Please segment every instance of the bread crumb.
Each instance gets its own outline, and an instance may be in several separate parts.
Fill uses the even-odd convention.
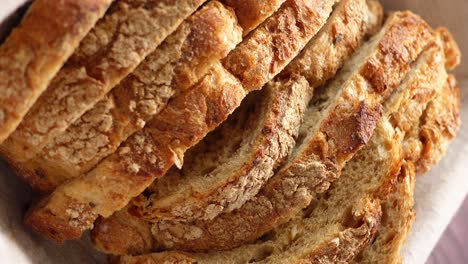
[[[138,164],[134,163],[133,163],[131,164],[130,164],[128,168],[131,173],[138,173],[140,170],[140,166]]]
[[[121,149],[120,147],[119,154],[119,155],[123,156],[123,155],[127,154],[131,151],[130,147],[122,147]]]

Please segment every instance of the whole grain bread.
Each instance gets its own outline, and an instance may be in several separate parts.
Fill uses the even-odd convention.
[[[94,222],[99,215],[106,217],[121,209],[134,197],[140,194],[157,178],[163,176],[172,165],[182,167],[184,152],[197,143],[224,120],[238,107],[248,91],[258,89],[271,78],[282,70],[285,65],[294,58],[323,25],[331,12],[334,1],[314,0],[287,0],[278,11],[248,36],[246,40],[228,55],[223,64],[233,67],[236,60],[250,75],[254,73],[259,79],[254,83],[243,83],[222,66],[214,67],[197,86],[175,98],[163,111],[148,122],[145,128],[131,137],[112,155],[107,158],[90,172],[59,187],[49,197],[45,198],[30,211],[25,220],[35,230],[56,241],[78,238],[86,230],[92,228]],[[256,56],[261,56],[262,60],[250,65],[243,64]]]
[[[53,191],[61,183],[85,173],[98,164],[102,159],[116,151],[119,145],[135,132],[143,128],[146,122],[162,110],[170,99],[192,87],[203,77],[212,65],[227,55],[242,39],[242,31],[233,12],[225,7],[219,2],[213,0],[181,24],[177,30],[170,36],[131,73],[102,100],[79,119],[62,134],[57,137],[37,155],[32,160],[16,165],[21,167],[23,172],[30,172],[23,175],[35,188],[43,192]]]
[[[78,118],[97,103],[111,89],[116,85],[128,74],[170,34],[176,29],[178,25],[201,5],[206,0],[120,0],[112,7],[110,11],[83,40],[78,48],[66,64],[53,79],[47,89],[37,101],[25,117],[17,129],[1,147],[1,151],[14,162],[23,162],[33,157],[51,140],[62,133]],[[76,21],[72,14],[63,21],[72,18]],[[55,31],[61,35],[66,32]],[[65,11],[69,8],[60,7]],[[57,24],[63,24],[60,20]]]
[[[421,18],[409,12],[399,12],[390,16],[381,32],[358,50],[331,83],[316,93],[302,128],[303,133],[297,141],[297,145],[288,160],[277,172],[256,197],[237,210],[223,214],[210,221],[198,221],[186,223],[177,221],[161,220],[153,226],[153,233],[158,242],[166,247],[192,251],[203,251],[213,249],[223,250],[236,247],[244,243],[253,241],[277,226],[289,220],[305,207],[319,194],[327,190],[331,182],[340,176],[341,169],[350,158],[366,144],[372,134],[376,124],[382,113],[382,105],[393,92],[397,89],[396,98],[405,98],[400,85],[406,74],[410,72],[409,78],[417,78],[421,67],[430,73],[437,71],[443,83],[445,70],[442,51],[428,51],[418,60],[417,67],[410,71],[411,65],[435,38],[433,32]],[[385,109],[387,115],[399,107],[392,106]],[[401,105],[402,99],[391,99]],[[427,63],[436,65],[428,69]],[[435,75],[427,74],[426,80]],[[403,87],[410,84],[405,80]]]
[[[73,0],[66,0],[55,2],[44,0],[36,0],[29,8],[21,23],[10,35],[0,47],[0,144],[15,130],[29,110],[46,88],[53,77],[73,52],[79,43],[111,4],[112,0],[85,0],[81,1]]]
[[[133,206],[138,205],[133,212],[150,221],[157,221],[163,219],[172,219],[184,221],[209,220],[224,212],[229,212],[240,207],[254,196],[289,154],[294,145],[305,108],[311,98],[313,90],[331,78],[355,50],[366,33],[380,26],[379,20],[372,17],[381,17],[382,12],[372,13],[365,0],[353,1],[346,0],[339,3],[325,25],[295,60],[280,74],[280,78],[267,84],[266,91],[260,95],[263,99],[253,99],[254,103],[261,106],[243,106],[253,110],[248,114],[252,116],[243,127],[240,123],[237,130],[227,123],[213,139],[208,139],[185,156],[185,165],[181,171],[175,170],[153,184],[144,194],[133,200]],[[233,117],[233,122],[243,118]]]

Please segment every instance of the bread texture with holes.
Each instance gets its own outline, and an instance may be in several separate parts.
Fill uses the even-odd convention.
[[[89,0],[80,1],[76,0],[67,0],[54,3],[47,0],[37,0],[30,6],[20,25],[12,31],[10,35],[0,47],[0,144],[13,133],[38,98],[46,89],[52,79],[73,52],[79,43],[103,15],[113,0],[99,0],[95,1]]]
[[[223,66],[215,67],[193,88],[186,93],[178,96],[159,114],[146,124],[145,128],[131,137],[113,154],[88,173],[61,186],[31,209],[25,220],[27,224],[37,231],[56,241],[79,238],[83,232],[93,227],[93,222],[100,216],[108,217],[113,213],[125,207],[128,202],[142,192],[157,178],[162,177],[173,164],[181,168],[185,151],[197,143],[222,122],[239,106],[248,91],[259,89],[289,63],[321,28],[332,11],[334,1],[314,0],[287,0],[278,11],[253,32],[223,60]],[[245,71],[247,79],[239,76],[235,72],[235,62]],[[251,64],[253,57],[263,58]],[[252,77],[256,79],[254,83],[245,81]],[[88,190],[84,194],[81,190]]]
[[[21,166],[23,170],[29,172],[28,178],[33,186],[43,192],[53,191],[57,186],[66,181],[85,173],[98,164],[101,160],[114,152],[129,136],[143,128],[146,122],[161,111],[167,104],[170,99],[193,87],[207,72],[213,64],[226,56],[242,39],[242,31],[233,12],[217,1],[208,3],[193,15],[182,23],[176,31],[171,35],[131,73],[92,109],[80,118],[61,135],[56,138],[34,158],[16,166]]]
[[[15,131],[1,147],[1,151],[14,162],[23,162],[33,157],[54,138],[62,133],[78,118],[91,108],[140,63],[171,33],[176,29],[179,24],[199,7],[206,0],[164,0],[160,1],[148,0],[122,0],[117,2],[103,19],[99,21],[83,40],[78,48],[63,67],[53,79],[47,89],[36,102]]]

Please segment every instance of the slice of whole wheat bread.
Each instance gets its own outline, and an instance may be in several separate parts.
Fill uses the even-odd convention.
[[[192,251],[203,251],[213,249],[223,250],[236,247],[246,242],[253,241],[280,224],[289,220],[310,203],[318,193],[324,192],[335,179],[339,177],[342,167],[368,141],[381,114],[381,106],[396,89],[399,95],[404,88],[398,87],[409,71],[409,78],[416,78],[421,66],[424,70],[428,62],[437,61],[433,57],[442,56],[439,52],[425,52],[412,71],[410,66],[434,39],[434,33],[420,17],[408,12],[400,12],[390,16],[381,32],[360,48],[331,83],[315,95],[310,109],[301,128],[304,135],[299,137],[296,147],[289,159],[275,174],[256,197],[237,210],[223,214],[210,221],[198,221],[186,223],[177,221],[161,220],[153,226],[153,233],[158,242],[166,247]],[[442,72],[441,79],[445,71],[443,58],[439,58],[439,67],[427,70]],[[389,46],[393,52],[388,53]]]
[[[345,0],[338,4],[324,27],[295,60],[280,74],[280,78],[267,84],[266,91],[259,95],[262,99],[254,100],[256,105],[260,105],[250,113],[251,117],[239,131],[233,130],[232,126],[226,125],[225,132],[221,132],[214,141],[209,140],[186,155],[185,165],[180,172],[176,170],[154,184],[146,193],[133,201],[133,205],[138,205],[133,212],[150,221],[161,219],[174,219],[184,221],[209,220],[224,212],[229,212],[238,208],[257,194],[262,185],[273,175],[273,170],[277,168],[289,154],[295,142],[305,109],[311,98],[313,90],[330,79],[349,57],[359,44],[364,35],[380,25],[379,19],[369,19],[373,17],[382,17],[379,9],[375,14],[367,7],[365,0],[353,1]],[[327,60],[319,59],[323,56],[330,56]],[[308,63],[308,67],[299,67]],[[256,106],[244,106],[249,109]],[[202,146],[220,146],[215,148]],[[335,41],[338,36],[339,41]]]
[[[199,7],[206,0],[164,0],[160,1],[148,0],[119,0],[108,13],[88,34],[66,64],[53,79],[47,89],[36,102],[16,130],[1,147],[1,151],[14,162],[23,162],[33,157],[51,140],[62,133],[78,118],[97,103],[111,89],[116,85],[127,75],[171,33],[176,29],[179,24]]]
[[[10,35],[0,47],[0,145],[15,130],[34,103],[45,90],[54,76],[73,52],[88,32],[103,15],[113,0],[82,0],[67,0],[56,3],[46,0],[36,0],[29,8],[20,25],[12,31]]]
[[[411,130],[406,134],[403,144],[403,152],[404,160],[401,171],[396,184],[396,189],[390,196],[387,202],[382,205],[382,212],[383,212],[381,224],[372,243],[358,255],[354,261],[356,263],[386,263],[390,264],[402,263],[401,250],[410,232],[412,223],[414,222],[415,216],[413,209],[414,203],[414,186],[416,178],[416,167],[423,165],[428,169],[426,166],[434,165],[440,157],[438,152],[430,152],[429,156],[435,153],[435,159],[431,159],[430,165],[423,160],[427,152],[422,152],[419,145],[414,142],[421,140],[418,133],[414,133],[414,131],[422,131],[429,123],[434,131],[443,131],[447,129],[447,126],[452,127],[451,132],[456,133],[460,124],[459,117],[460,105],[459,91],[453,76],[450,76],[442,89],[437,89],[438,91],[434,98],[427,106],[422,115],[421,119],[413,123]],[[422,148],[433,148],[438,149],[443,148],[452,137],[450,135],[450,139],[430,141],[431,140],[422,140]],[[451,61],[452,57],[447,55],[447,61]],[[437,115],[430,114],[437,113]],[[415,165],[413,161],[417,162]]]
[[[181,168],[185,151],[197,143],[231,114],[245,96],[247,91],[258,89],[292,60],[324,24],[332,10],[335,1],[313,0],[287,0],[278,11],[248,36],[246,40],[228,55],[223,64],[233,66],[236,57],[242,66],[248,66],[245,70],[251,74],[255,72],[255,76],[261,77],[256,86],[251,84],[247,87],[223,67],[219,66],[214,67],[197,86],[175,98],[163,111],[148,122],[145,128],[131,137],[112,155],[107,158],[90,172],[61,186],[31,209],[25,220],[27,224],[37,231],[56,241],[79,238],[84,231],[93,227],[93,223],[99,215],[106,217],[123,208],[134,197],[140,194],[157,178],[162,177],[173,164]],[[259,56],[265,59],[249,65],[243,64],[247,59]],[[259,46],[259,41],[265,45]]]
[[[227,55],[242,39],[242,31],[233,12],[225,7],[219,2],[213,0],[181,24],[177,30],[171,35],[131,73],[102,100],[80,118],[61,135],[57,137],[32,159],[14,166],[21,167],[23,177],[27,179],[35,189],[45,192],[53,191],[57,186],[66,181],[85,173],[95,166],[104,158],[114,152],[122,142],[135,132],[143,128],[146,122],[163,109],[169,100],[193,86],[203,77],[212,65]]]

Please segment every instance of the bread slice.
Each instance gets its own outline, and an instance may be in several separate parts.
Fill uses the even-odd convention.
[[[103,15],[113,0],[99,0],[95,1],[89,0],[80,1],[74,0],[61,1],[57,4],[47,0],[37,0],[30,7],[19,27],[15,29],[0,47],[0,144],[15,130],[31,107],[46,88],[53,77],[59,70],[94,24]]]
[[[23,175],[35,188],[43,192],[53,191],[57,186],[88,171],[107,156],[115,152],[119,145],[131,135],[144,127],[145,123],[162,110],[170,99],[185,91],[197,83],[214,63],[225,57],[242,39],[242,31],[233,12],[219,2],[213,0],[181,24],[177,30],[170,36],[131,73],[91,110],[86,113],[71,126],[63,134],[58,136],[33,159],[18,165],[23,171],[30,172]]]
[[[42,200],[27,216],[26,222],[39,232],[57,241],[61,241],[80,237],[82,232],[93,227],[94,220],[100,215],[106,217],[121,209],[134,197],[140,194],[157,178],[162,177],[173,164],[181,168],[185,151],[197,143],[231,114],[249,90],[240,83],[238,79],[221,66],[215,66],[197,86],[175,98],[164,110],[149,122],[143,130],[129,138],[115,153],[107,158],[90,172],[59,187],[48,197]],[[274,50],[276,55],[265,55],[269,60],[258,61],[252,69],[270,69],[257,74],[265,82],[280,71],[284,65],[294,58],[307,43],[319,30],[331,12],[334,1],[312,0],[288,0],[277,12],[258,28],[240,45],[231,54],[238,58],[240,63],[245,62],[242,58],[256,56],[264,52]],[[260,89],[263,81],[255,88]],[[259,46],[260,42],[269,44]],[[271,67],[272,63],[279,67]]]
[[[280,77],[266,85],[266,91],[252,100],[251,106],[246,105],[239,115],[232,118],[231,124],[226,124],[185,156],[185,164],[182,170],[175,170],[156,182],[146,192],[132,203],[138,206],[135,213],[150,221],[156,221],[162,219],[174,219],[182,221],[209,220],[224,212],[229,212],[239,207],[256,195],[265,182],[273,175],[273,170],[277,168],[289,154],[294,144],[305,109],[311,98],[313,90],[330,79],[349,57],[359,44],[367,31],[380,25],[378,18],[373,20],[368,17],[381,17],[381,12],[375,14],[370,11],[365,0],[354,1],[344,0],[337,5],[324,27],[295,60],[282,72]],[[239,123],[235,126],[236,120],[249,119]],[[338,42],[334,41],[337,36],[342,39]],[[243,118],[247,113],[251,118]]]
[[[377,231],[376,236],[369,246],[362,251],[352,263],[380,263],[393,264],[402,263],[400,252],[403,245],[411,229],[411,225],[415,218],[413,210],[414,201],[413,197],[415,180],[415,171],[414,164],[410,163],[404,163],[402,167],[396,183],[396,190],[390,196],[387,202],[382,205],[382,212],[381,225]]]
[[[342,167],[369,139],[381,114],[381,106],[399,85],[410,70],[411,64],[434,38],[433,32],[421,18],[409,12],[399,12],[390,16],[381,32],[359,49],[330,84],[316,94],[302,126],[303,135],[297,140],[297,145],[285,164],[280,168],[259,194],[238,210],[220,215],[211,221],[199,221],[187,223],[165,220],[160,221],[154,225],[153,230],[156,239],[165,247],[193,251],[203,251],[213,249],[223,250],[236,247],[246,242],[253,241],[280,224],[289,220],[310,203],[318,193],[323,193],[335,179],[339,177]],[[419,73],[419,67],[425,67],[429,62],[436,61],[433,57],[439,57],[439,67],[433,70],[444,74],[445,70],[440,52],[425,52],[409,76],[412,78]],[[374,67],[372,73],[377,73],[379,79],[368,75],[370,67]],[[386,53],[389,44],[398,53]]]
[[[155,182],[147,191],[132,202],[132,206],[139,205],[138,208],[130,208],[138,215],[147,220],[172,219],[179,219],[183,221],[191,221],[196,219],[209,220],[224,212],[229,212],[240,207],[257,193],[267,179],[272,176],[274,170],[288,155],[293,148],[303,115],[312,96],[312,89],[304,78],[300,77],[296,79],[281,81],[272,81],[258,93],[253,94],[230,119],[221,128],[210,135],[203,142],[187,153],[182,170],[172,170],[161,179]]]
[[[402,263],[401,250],[410,232],[412,223],[414,222],[415,216],[413,209],[414,203],[414,198],[413,198],[416,173],[416,168],[422,164],[414,164],[413,161],[421,162],[426,154],[421,149],[415,141],[420,140],[418,133],[412,133],[416,130],[422,130],[428,123],[432,123],[432,128],[437,131],[445,129],[447,123],[439,122],[442,116],[447,118],[454,128],[460,125],[456,118],[453,118],[459,114],[459,90],[456,86],[454,77],[450,75],[447,81],[442,89],[437,89],[438,93],[425,109],[421,119],[413,123],[412,128],[405,136],[403,144],[403,150],[404,160],[396,186],[395,190],[390,196],[387,202],[382,205],[382,221],[375,238],[371,244],[358,255],[354,261],[356,263]],[[437,141],[423,140],[422,144],[424,148],[434,148],[438,149],[447,144],[445,141]],[[447,61],[453,61],[451,56],[447,56]],[[439,115],[430,115],[436,111]],[[423,161],[423,165],[429,165]]]
[[[270,18],[261,26],[260,30],[256,30],[250,34],[243,43],[223,60],[224,67],[236,77],[240,80],[246,91],[250,91],[259,89],[285,68],[298,53],[309,41],[325,23],[331,12],[334,4],[341,1],[337,0],[328,1],[326,0],[287,0],[278,11],[275,16]]]
[[[45,93],[40,97],[21,123],[19,127],[3,145],[1,150],[14,162],[23,162],[33,157],[51,140],[62,133],[78,118],[88,110],[127,75],[171,33],[176,29],[178,25],[201,5],[206,0],[167,0],[155,2],[148,0],[120,0],[83,40],[79,47],[67,63],[53,79]],[[69,23],[75,23],[76,19]]]

